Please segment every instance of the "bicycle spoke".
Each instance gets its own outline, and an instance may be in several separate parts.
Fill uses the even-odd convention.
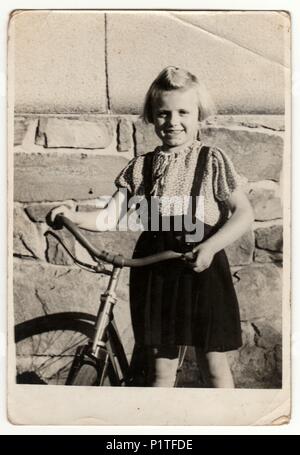
[[[17,368],[18,374],[22,374],[27,371],[34,374],[43,381],[53,384],[58,383],[62,383],[67,378],[69,369],[72,363],[77,347],[85,343],[88,338],[84,334],[69,330],[54,330],[41,334],[34,335],[18,343],[17,356]]]

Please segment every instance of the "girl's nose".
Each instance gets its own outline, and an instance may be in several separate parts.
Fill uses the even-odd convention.
[[[178,123],[179,119],[178,113],[176,112],[171,112],[169,118],[169,123],[172,125],[174,125]]]

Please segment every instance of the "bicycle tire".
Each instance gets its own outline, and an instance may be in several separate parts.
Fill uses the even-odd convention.
[[[15,326],[16,360],[17,373],[16,376],[16,382],[20,384],[37,384],[64,385],[68,376],[70,368],[73,362],[77,347],[88,342],[92,338],[94,331],[94,326],[90,322],[95,320],[95,316],[84,313],[77,313],[57,313],[36,318],[26,321]]]
[[[17,369],[16,382],[20,384],[35,384],[66,385],[77,347],[85,344],[93,338],[94,330],[94,324],[96,317],[87,313],[73,312],[64,312],[38,317],[15,326],[15,336]],[[70,385],[98,385],[98,374],[94,365],[83,364]],[[109,331],[109,338],[113,340],[114,346],[117,351],[123,369],[129,369],[125,353],[115,326],[111,323]],[[113,366],[110,361],[101,385],[106,386],[126,385],[126,381],[122,384],[115,378]],[[55,349],[55,340],[68,332],[67,343],[59,350]],[[25,357],[22,347],[23,341],[25,345]],[[73,340],[71,344],[67,344],[69,339]],[[98,364],[97,369],[103,368]]]

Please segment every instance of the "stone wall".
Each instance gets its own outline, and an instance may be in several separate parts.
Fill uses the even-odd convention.
[[[45,222],[45,217],[51,208],[65,201],[71,202],[80,210],[88,210],[114,191],[113,179],[131,157],[153,148],[158,143],[151,126],[145,126],[137,116],[49,116],[15,115],[14,230],[14,246],[15,264],[14,283],[16,323],[40,315],[60,311],[72,310],[96,313],[100,290],[104,289],[107,279],[93,275],[76,267],[71,259],[51,234]],[[219,116],[205,121],[200,127],[204,142],[219,145],[230,155],[238,171],[249,179],[247,190],[256,215],[253,228],[227,250],[240,303],[244,344],[238,353],[232,353],[230,357],[237,385],[241,387],[280,387],[281,369],[281,273],[282,251],[282,214],[279,177],[283,150],[283,118],[279,116]],[[138,233],[86,233],[87,237],[99,248],[131,255]],[[118,293],[121,303],[115,308],[116,319],[130,356],[133,341],[128,306],[128,271],[124,271]],[[77,242],[66,231],[59,232],[71,252],[82,260],[90,260]],[[185,370],[185,383],[195,384],[195,359],[191,351]]]
[[[138,115],[146,88],[158,71],[168,64],[183,65],[200,75],[215,99],[219,115],[208,119],[199,126],[203,141],[223,148],[232,159],[237,170],[249,180],[247,191],[255,212],[255,222],[252,229],[227,250],[240,305],[244,345],[238,352],[229,355],[237,387],[268,388],[281,386],[281,332],[282,310],[281,294],[282,238],[281,173],[284,143],[284,81],[290,64],[287,50],[288,18],[285,13],[238,13],[226,16],[212,13],[177,14],[165,13],[62,13],[37,12],[14,15],[10,30],[15,57],[12,72],[15,79],[14,159],[14,303],[16,322],[53,312],[75,310],[96,313],[100,292],[105,288],[106,278],[94,275],[78,268],[50,232],[44,218],[51,208],[65,201],[71,202],[79,210],[89,210],[114,192],[113,180],[131,157],[152,150],[158,143],[152,127],[144,125]],[[128,271],[124,270],[118,292],[121,301],[114,311],[129,357],[132,350],[133,340],[128,307]],[[130,255],[139,233],[86,233],[97,247]],[[197,381],[194,353],[190,349],[183,374],[182,384],[193,386]],[[90,260],[83,248],[65,231],[59,233],[72,253],[82,260]]]

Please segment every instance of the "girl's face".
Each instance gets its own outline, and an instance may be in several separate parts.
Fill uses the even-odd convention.
[[[163,91],[158,98],[156,103],[153,107],[153,121],[156,133],[163,143],[163,148],[167,150],[184,147],[190,145],[196,138],[198,127],[198,108],[197,95],[194,89],[190,88],[191,89],[178,89],[170,91]]]

